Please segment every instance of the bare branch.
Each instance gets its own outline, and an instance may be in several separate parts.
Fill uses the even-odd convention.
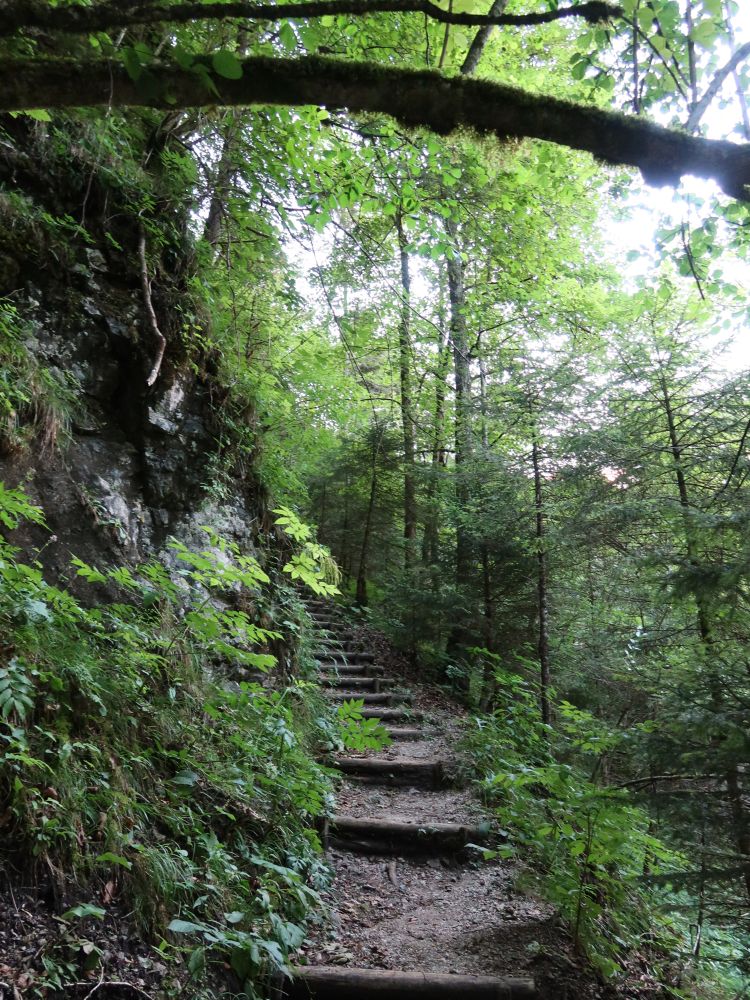
[[[202,106],[313,105],[387,114],[408,127],[425,127],[443,135],[464,127],[501,139],[530,137],[589,152],[607,164],[637,166],[648,184],[676,185],[684,174],[714,179],[728,196],[750,201],[750,145],[691,136],[636,118],[467,77],[447,78],[436,72],[401,69],[364,62],[309,56],[296,59],[255,56],[242,60],[242,77],[236,81],[213,76],[214,90],[210,91],[196,72],[156,60],[149,68],[147,89],[137,85],[118,61],[37,60],[21,59],[0,61],[0,111],[25,110],[30,106],[49,109],[89,106],[148,106],[168,109]],[[210,59],[202,61],[210,69]]]
[[[488,24],[478,30],[471,44],[460,70],[463,75],[472,75],[478,66],[481,56],[493,30],[493,26]],[[498,16],[503,15],[509,0],[494,0],[488,16]]]
[[[116,6],[112,4],[90,7],[79,6],[51,7],[46,0],[16,0],[0,8],[0,36],[12,34],[20,30],[33,29],[71,33],[83,33],[157,23],[179,24],[196,21],[237,19],[273,21],[339,15],[365,16],[378,13],[420,13],[443,23],[473,26],[536,26],[578,16],[590,23],[597,23],[619,17],[623,14],[621,7],[597,0],[550,11],[515,15],[484,15],[448,12],[430,0],[311,0],[280,5],[236,0],[230,2],[167,4],[141,3]]]
[[[694,131],[697,127],[704,114],[721,89],[726,79],[733,74],[739,64],[750,56],[750,41],[739,47],[733,54],[724,66],[717,70],[702,97],[694,105],[691,111],[685,127],[688,132]]]
[[[141,227],[139,239],[139,250],[140,272],[143,300],[150,326],[157,344],[157,351],[152,368],[145,383],[150,387],[154,385],[159,375],[166,347],[166,340],[160,330],[153,305],[151,294],[151,282],[149,278],[146,254],[146,241],[145,230]]]

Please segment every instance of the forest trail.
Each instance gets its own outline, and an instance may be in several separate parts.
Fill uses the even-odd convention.
[[[518,867],[513,861],[484,861],[480,844],[496,845],[501,834],[474,794],[461,783],[454,745],[460,734],[461,708],[427,687],[384,674],[388,652],[363,651],[364,638],[325,603],[317,601],[308,608],[321,633],[321,648],[317,654],[321,680],[335,704],[354,698],[364,699],[366,714],[380,717],[394,741],[386,750],[349,753],[336,758],[336,764],[346,776],[337,798],[337,813],[327,829],[326,846],[335,875],[329,896],[330,918],[315,931],[305,950],[306,966],[295,969],[296,979],[288,994],[296,1000],[310,996],[319,1000],[404,1000],[408,997],[510,1000],[593,998],[607,995],[577,959],[552,907],[515,889]]]

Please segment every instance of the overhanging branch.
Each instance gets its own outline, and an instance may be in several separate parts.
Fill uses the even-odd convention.
[[[684,174],[714,179],[728,196],[750,201],[750,145],[707,139],[673,131],[647,121],[475,79],[447,78],[433,71],[416,71],[314,56],[293,59],[253,56],[242,61],[243,73],[238,81],[213,77],[217,92],[211,94],[199,75],[171,64],[154,62],[147,73],[148,87],[136,84],[118,61],[8,60],[0,63],[0,111],[24,110],[31,106],[50,109],[89,106],[147,106],[168,109],[202,106],[313,105],[387,114],[407,126],[424,127],[443,135],[464,127],[503,139],[530,137],[589,152],[607,164],[636,166],[649,184],[676,185]]]
[[[721,89],[726,79],[734,72],[741,62],[750,57],[750,43],[745,43],[736,50],[730,58],[714,75],[704,94],[693,107],[685,127],[690,132],[696,129],[706,111]]]
[[[362,16],[379,13],[420,13],[443,23],[471,26],[535,26],[577,16],[591,23],[597,23],[621,16],[623,12],[621,7],[600,0],[544,12],[513,15],[487,15],[449,12],[430,0],[310,0],[279,5],[238,0],[231,2],[198,3],[194,2],[173,5],[138,3],[117,7],[113,4],[90,7],[78,6],[50,7],[47,0],[18,0],[0,5],[0,36],[7,36],[20,30],[31,29],[70,33],[85,33],[159,23],[181,24],[198,21],[231,19],[272,21],[340,15]]]

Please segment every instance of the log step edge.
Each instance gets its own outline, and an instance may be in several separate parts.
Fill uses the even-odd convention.
[[[339,815],[329,818],[324,835],[324,842],[348,851],[367,854],[387,854],[391,853],[424,855],[429,854],[453,854],[462,852],[469,844],[485,842],[490,832],[490,827],[434,822],[414,823]]]
[[[390,739],[395,742],[400,741],[418,741],[427,738],[427,735],[423,729],[408,727],[388,727],[387,730]]]
[[[398,971],[320,966],[292,967],[292,978],[285,981],[279,996],[295,1000],[375,1000],[411,1000],[415,997],[439,1000],[531,1000],[538,997],[534,981],[524,977],[499,977]]]

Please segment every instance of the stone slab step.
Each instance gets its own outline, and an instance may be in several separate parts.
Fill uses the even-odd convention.
[[[276,996],[290,1000],[415,1000],[504,1000],[534,1000],[538,995],[533,979],[521,977],[495,977],[425,972],[413,972],[332,966],[292,967],[292,976],[284,982]]]
[[[345,775],[367,783],[388,786],[404,786],[434,789],[444,787],[446,783],[443,761],[437,760],[392,759],[371,757],[364,758],[337,756],[333,758],[333,765]]]

